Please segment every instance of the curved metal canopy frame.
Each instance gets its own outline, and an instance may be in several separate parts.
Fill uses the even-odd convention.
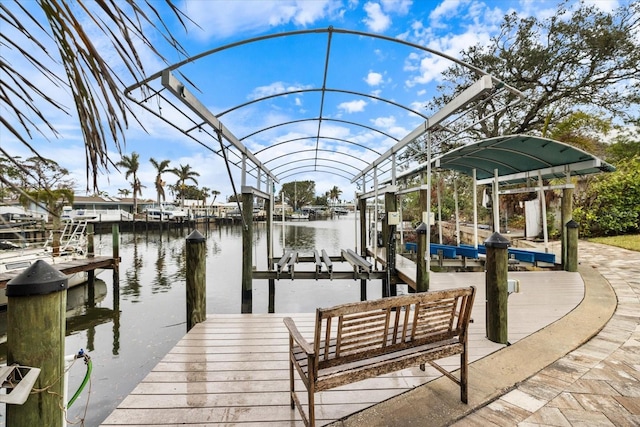
[[[372,33],[330,27],[264,35],[232,43],[211,49],[176,63],[127,88],[125,92],[128,97],[188,137],[242,170],[244,184],[245,175],[256,177],[258,188],[261,181],[278,182],[293,175],[314,172],[329,173],[352,182],[376,182],[384,176],[394,176],[402,153],[409,145],[417,142],[424,146],[427,133],[443,129],[454,137],[458,134],[447,128],[449,124],[471,111],[473,102],[484,102],[500,93],[507,91],[515,95],[516,103],[523,99],[522,94],[512,87],[481,70],[456,58],[409,41]],[[218,99],[217,104],[232,104],[214,114],[189,88],[199,91],[197,81],[186,77],[188,68],[236,48],[253,46],[263,42],[279,42],[297,39],[299,37],[326,37],[324,48],[318,44],[321,69],[315,85],[306,85],[302,88],[286,89],[263,96],[246,95],[243,101],[235,104]],[[341,69],[346,61],[334,58],[333,44],[344,42],[346,46],[362,40],[391,45],[382,45],[404,49],[402,56],[414,51],[421,57],[431,55],[469,69],[478,76],[478,80],[439,111],[430,115],[416,104],[397,100],[393,91],[383,96],[376,92],[367,93],[356,88],[358,82],[362,86],[362,76],[356,81],[349,82]],[[237,123],[229,118],[254,107],[280,102],[293,95],[319,94],[317,104],[312,108],[305,108],[313,114],[296,118],[287,117],[276,123],[272,122],[260,125],[258,120],[245,121],[242,125],[244,136],[237,135],[222,123],[221,118]],[[347,120],[335,112],[336,103],[346,95],[367,101],[381,111],[377,117],[388,118],[401,113],[419,124],[412,130],[405,130],[402,126],[392,133],[382,124],[373,119]],[[289,154],[314,152],[314,164],[282,170],[278,165],[272,170],[266,165],[286,158]],[[232,75],[236,70],[231,67],[227,70],[219,67],[209,70],[203,83],[215,93],[215,76],[226,71]],[[346,127],[343,135],[335,135],[325,129],[329,124],[346,125],[362,133],[353,133]],[[315,139],[315,147],[311,152],[304,147],[295,147],[295,142]],[[408,169],[416,160],[407,155],[401,168]],[[285,70],[291,57],[272,62]],[[321,147],[322,140],[332,140],[342,142],[332,147]],[[354,158],[366,165],[355,174],[349,171],[356,168]],[[277,133],[298,125],[288,137]],[[357,157],[347,147],[361,150],[363,156]],[[284,154],[275,149],[292,147]],[[248,146],[265,147],[253,152]],[[304,127],[310,122],[318,123],[315,127]],[[261,65],[251,63],[256,69]],[[208,100],[207,105],[215,104]]]

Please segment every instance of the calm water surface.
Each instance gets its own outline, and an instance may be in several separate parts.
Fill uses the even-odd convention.
[[[74,288],[68,292],[68,318],[66,354],[74,354],[81,348],[88,352],[93,362],[91,382],[69,410],[67,420],[73,425],[98,426],[186,333],[185,240],[191,230],[180,230],[128,233],[121,234],[120,254],[121,258],[119,296],[113,292],[112,271],[103,271],[95,288],[95,303],[89,301],[86,287]],[[207,313],[239,313],[241,304],[242,237],[241,226],[212,226],[208,230],[201,226],[198,230],[207,238]],[[315,308],[360,300],[360,281],[348,280],[320,281],[282,280],[276,282],[275,310],[280,313],[313,312]],[[355,216],[351,214],[331,220],[286,223],[284,230],[285,248],[299,250],[301,255],[310,255],[314,249],[326,249],[330,255],[339,255],[342,248],[355,248],[356,232]],[[266,228],[264,223],[257,223],[254,232],[253,258],[258,270],[267,270]],[[256,279],[253,283],[253,313],[268,312],[268,281]],[[85,368],[80,361],[70,368],[69,394],[73,395],[84,378]],[[274,254],[279,255],[283,252],[282,224],[277,221],[274,225]],[[102,255],[111,255],[111,234],[95,236]],[[379,298],[382,290],[378,280],[368,284],[368,298]],[[0,315],[0,333],[6,333],[6,312]],[[0,424],[4,422],[4,414],[0,414]],[[340,269],[349,270],[348,263]],[[1,349],[0,353],[3,357],[7,350]]]

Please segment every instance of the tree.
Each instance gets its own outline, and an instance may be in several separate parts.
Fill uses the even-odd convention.
[[[156,8],[157,4],[151,0],[115,2],[106,0],[41,0],[29,3],[19,2],[0,2],[0,20],[3,26],[0,38],[3,50],[3,59],[0,63],[0,107],[5,113],[0,118],[1,133],[14,136],[35,154],[39,156],[29,143],[33,134],[60,136],[49,114],[56,112],[68,113],[68,108],[62,100],[50,96],[51,92],[42,90],[39,84],[44,80],[62,89],[59,93],[70,92],[84,139],[87,177],[91,174],[93,190],[98,190],[97,175],[101,169],[107,170],[112,163],[108,158],[107,145],[110,140],[120,154],[125,138],[124,129],[128,126],[129,118],[137,119],[123,92],[126,76],[137,82],[145,78],[141,47],[167,63],[158,48],[159,38],[146,36],[150,32],[157,32],[167,44],[184,56],[189,55],[169,31]],[[15,68],[11,60],[4,60],[12,54],[24,56],[28,65],[23,68]],[[97,48],[93,43],[97,32],[104,36],[113,49]],[[167,0],[165,4],[184,26],[183,15],[171,0]],[[123,75],[112,67],[116,59],[122,63]],[[49,41],[56,45],[58,55],[52,54]],[[1,153],[18,165],[8,152],[0,148]],[[14,122],[9,121],[9,116],[16,117]],[[34,73],[44,78],[33,78]]]
[[[118,167],[122,167],[126,169],[125,174],[126,179],[132,178],[131,185],[132,183],[133,203],[133,211],[135,215],[137,212],[137,195],[140,194],[141,196],[141,190],[142,186],[137,176],[137,172],[140,166],[139,159],[139,153],[133,152],[131,156],[123,155],[120,161],[115,165]]]
[[[128,197],[130,193],[131,195],[131,190],[124,188],[126,189],[118,189],[118,194],[122,197]]]
[[[150,158],[150,161],[156,170],[155,186],[157,194],[157,203],[160,207],[162,201],[166,200],[164,189],[165,182],[162,179],[162,173],[169,171],[170,160],[166,160],[158,161],[153,158]]]
[[[341,190],[336,186],[335,186],[329,190],[328,198],[335,204],[339,202],[340,195],[342,194],[342,190]]]
[[[601,175],[592,179],[586,191],[577,194],[578,199],[573,214],[574,220],[580,224],[580,233],[584,236],[615,235],[640,232],[640,173],[640,156],[621,161],[617,166],[618,170],[612,173]]]
[[[454,123],[459,130],[468,127],[470,121],[496,113],[492,118],[474,126],[469,134],[477,139],[513,133],[541,133],[549,122],[560,122],[579,110],[609,118],[617,118],[627,123],[638,120],[639,109],[629,107],[640,104],[640,49],[638,36],[640,29],[640,1],[621,7],[613,13],[604,12],[594,6],[588,6],[581,2],[571,11],[568,2],[562,2],[551,17],[539,20],[534,17],[520,18],[514,13],[505,16],[499,34],[486,46],[477,45],[463,51],[461,59],[487,72],[524,93],[525,101],[498,113],[499,108],[513,100],[513,95],[498,96],[475,106],[473,117]],[[436,111],[476,81],[478,76],[467,68],[455,65],[444,72],[445,81],[438,88],[441,94],[428,104],[429,108]]]
[[[184,165],[180,164],[179,168],[174,168],[168,171],[174,174],[178,177],[177,187],[181,194],[181,206],[184,207],[185,194],[186,182],[188,179],[197,185],[198,183],[195,177],[201,176],[198,172],[192,170],[190,165]]]
[[[631,132],[627,133],[624,133],[617,136],[612,144],[606,147],[606,160],[616,164],[624,160],[628,160],[634,157],[640,157],[640,132]]]
[[[214,203],[218,195],[220,195],[220,191],[214,190],[213,191],[212,189],[211,194],[213,197],[212,204]]]
[[[280,198],[284,192],[285,202],[293,207],[294,211],[300,210],[300,208],[313,202],[315,195],[315,181],[298,181],[286,183],[283,184],[281,189]]]

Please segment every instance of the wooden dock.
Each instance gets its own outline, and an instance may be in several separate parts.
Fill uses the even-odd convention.
[[[52,267],[57,270],[66,275],[99,269],[112,269],[117,267],[119,261],[114,258],[103,256],[95,256],[97,257],[71,260],[61,263],[50,264]],[[8,281],[19,275],[22,271],[14,271],[0,274],[0,289],[5,289]]]
[[[297,411],[290,409],[288,390],[288,334],[281,320],[288,314],[209,314],[206,321],[195,326],[158,364],[103,423],[103,427],[124,426],[194,425],[203,426],[303,426]],[[509,341],[513,343],[537,331],[565,315],[580,303],[584,294],[584,283],[578,273],[540,271],[536,272],[512,272],[509,277],[520,280],[520,293],[509,296]],[[435,370],[421,371],[416,367],[316,394],[316,411],[318,423],[322,426],[423,384],[440,376]],[[472,315],[469,346],[471,363],[504,347],[485,339],[485,273],[431,273],[431,290],[474,285],[478,292]],[[299,313],[290,315],[308,338],[313,328],[314,313]],[[458,369],[457,357],[444,362],[446,369]],[[474,380],[472,375],[469,380],[472,385]],[[300,382],[297,389],[304,388]]]

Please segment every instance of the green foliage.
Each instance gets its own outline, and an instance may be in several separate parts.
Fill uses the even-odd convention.
[[[640,232],[640,157],[636,156],[630,159],[622,161],[618,164],[618,170],[612,173],[599,176],[589,183],[587,190],[577,195],[576,208],[573,213],[573,217],[580,225],[580,232],[584,237],[616,235]]]
[[[461,53],[461,59],[487,72],[524,93],[526,99],[515,107],[500,111],[501,106],[513,100],[513,95],[507,95],[499,102],[493,99],[478,107],[477,116],[460,122],[457,127],[464,128],[474,119],[496,113],[493,119],[477,124],[471,131],[472,136],[482,138],[507,134],[543,132],[550,121],[557,122],[567,118],[578,109],[601,113],[608,117],[615,117],[628,124],[637,119],[638,109],[629,107],[640,103],[640,67],[640,47],[638,42],[640,2],[623,5],[610,13],[582,2],[572,4],[562,1],[555,12],[542,19],[531,16],[522,17],[514,13],[505,16],[498,35],[489,44],[470,47]],[[443,83],[439,87],[440,95],[427,105],[435,112],[477,80],[477,75],[461,66],[456,65],[445,71]]]
[[[640,134],[637,132],[633,133],[620,134],[611,145],[606,148],[606,157],[607,161],[616,164],[626,159],[630,159],[637,156],[640,157]]]
[[[284,201],[295,210],[298,210],[307,205],[311,204],[315,199],[315,182],[307,180],[308,181],[298,181],[286,183],[283,184],[278,198],[279,200],[284,192]]]

